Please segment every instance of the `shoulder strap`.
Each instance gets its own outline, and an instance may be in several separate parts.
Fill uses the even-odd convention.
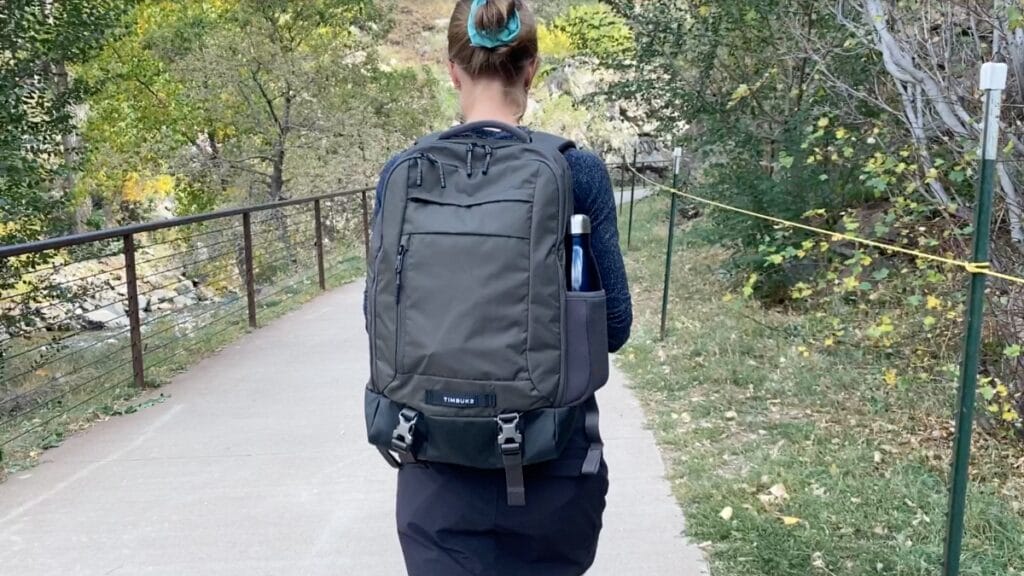
[[[417,147],[426,145],[431,144],[439,140],[443,133],[444,132],[434,132],[423,136],[415,140],[412,147]]]
[[[533,144],[551,152],[556,152],[560,154],[564,154],[569,150],[576,148],[576,144],[571,140],[553,134],[542,132],[531,132],[532,140]]]

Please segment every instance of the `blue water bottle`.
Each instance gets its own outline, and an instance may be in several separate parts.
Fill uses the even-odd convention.
[[[571,250],[568,260],[568,269],[569,291],[576,292],[593,292],[601,290],[601,282],[595,259],[592,252],[590,239],[591,225],[589,218],[585,215],[573,215],[571,219],[570,233],[571,237]]]

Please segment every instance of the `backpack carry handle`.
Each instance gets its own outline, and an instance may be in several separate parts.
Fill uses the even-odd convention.
[[[532,142],[532,138],[523,130],[517,127],[497,121],[486,120],[465,123],[450,129],[442,133],[438,137],[439,140],[443,140],[455,138],[478,129],[489,128],[497,129],[513,135],[522,142],[528,144]]]

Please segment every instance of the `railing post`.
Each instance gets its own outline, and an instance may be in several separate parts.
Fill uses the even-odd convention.
[[[243,213],[243,227],[246,293],[248,308],[248,318],[250,328],[257,328],[255,285],[255,280],[253,260],[253,244],[252,239],[251,216],[250,211]]]
[[[982,338],[984,299],[987,276],[982,268],[988,267],[994,182],[998,149],[1002,92],[1006,87],[1007,65],[1000,63],[987,63],[982,66],[980,87],[986,93],[985,116],[982,139],[982,160],[979,189],[976,201],[972,263],[980,270],[972,272],[968,301],[964,355],[960,376],[948,516],[943,568],[943,576],[955,576],[959,575],[969,471],[972,429]]]
[[[618,214],[621,215],[624,204],[624,199],[625,181],[628,162],[624,153],[622,157],[622,162],[619,167],[620,169],[619,202],[618,209]]]
[[[134,234],[127,234],[122,237],[125,263],[126,279],[126,291],[133,373],[133,380],[135,387],[141,389],[145,387],[144,359],[143,354],[141,328],[141,314],[139,303]]]
[[[630,208],[629,215],[629,219],[627,237],[627,250],[630,248],[633,223],[633,216],[635,200],[635,193],[637,173],[636,169],[638,148],[635,145],[634,149],[633,160],[633,166],[631,182]]]
[[[668,309],[674,238],[678,196],[674,191],[678,189],[678,183],[682,152],[681,148],[676,148],[674,152],[675,160],[669,220],[669,226],[666,256],[665,274],[661,314],[660,338],[663,342],[666,336],[667,316]]]
[[[369,214],[367,196],[367,191],[363,190],[361,193],[362,219],[363,229],[364,255],[367,264],[369,264],[370,258],[369,235]]]
[[[324,261],[323,240],[323,235],[321,211],[321,201],[318,199],[314,201],[314,209],[317,265],[318,269],[319,286],[321,291],[326,290],[326,282]]]

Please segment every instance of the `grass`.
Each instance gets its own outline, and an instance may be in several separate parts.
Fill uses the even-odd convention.
[[[174,376],[220,350],[249,331],[244,297],[215,306],[204,306],[192,311],[193,322],[183,323],[177,314],[150,326],[144,336],[147,391],[134,388],[127,334],[88,350],[88,354],[73,354],[61,365],[50,364],[46,368],[55,373],[68,373],[71,378],[60,395],[19,418],[6,423],[0,430],[0,441],[17,438],[1,448],[0,481],[8,473],[34,466],[45,450],[57,446],[68,436],[107,418],[134,412],[163,400],[165,394],[152,392],[170,382]],[[317,283],[315,263],[307,258],[296,272],[277,280],[257,294],[257,319],[263,325],[300,307],[320,293]],[[326,273],[327,288],[331,289],[351,281],[365,272],[361,246],[331,256]]]
[[[954,390],[953,383],[924,384],[910,388],[887,386],[878,377],[893,360],[877,351],[850,346],[820,350],[808,345],[824,329],[822,320],[782,310],[768,310],[740,296],[729,296],[733,287],[723,270],[732,254],[707,240],[720,234],[706,218],[687,223],[677,231],[667,341],[657,341],[669,203],[660,197],[637,204],[632,249],[627,255],[636,316],[633,339],[619,358],[645,408],[666,459],[674,492],[687,514],[688,536],[708,551],[714,576],[866,575],[871,574],[932,575],[939,573],[943,549]],[[1024,452],[980,434],[974,456],[962,575],[1024,575]]]

